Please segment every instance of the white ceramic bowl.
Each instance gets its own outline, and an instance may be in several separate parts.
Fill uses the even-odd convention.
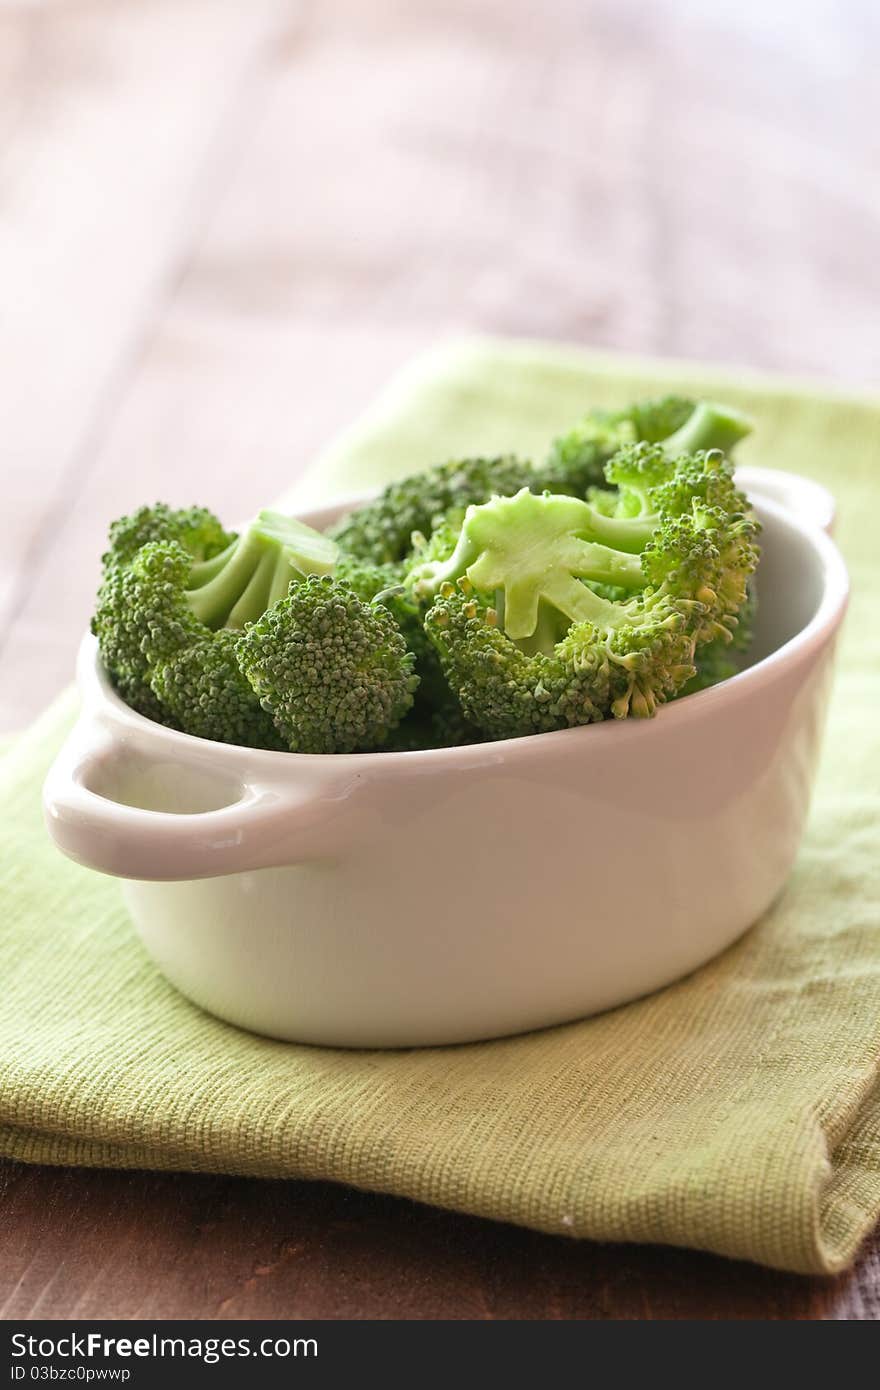
[[[632,999],[688,973],[730,944],[763,913],[784,886],[799,844],[817,758],[835,640],[846,607],[847,579],[843,559],[819,523],[831,524],[829,494],[783,474],[764,487],[758,470],[742,471],[765,526],[754,664],[723,684],[664,707],[653,720],[606,723],[503,742],[424,752],[325,756],[282,754],[216,744],[166,729],[132,712],[112,691],[89,636],[78,660],[84,712],[46,779],[44,811],[57,846],[80,863],[121,878],[128,908],[147,949],[163,972],[188,998],[230,1022],[276,1037],[318,1044],[379,1047],[463,1042],[561,1023]],[[321,528],[346,509],[340,506],[304,517]]]

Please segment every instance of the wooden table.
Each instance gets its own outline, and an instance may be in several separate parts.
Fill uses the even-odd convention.
[[[880,382],[880,170],[880,9],[870,0],[703,6],[695,0],[315,0],[48,0],[0,8],[0,429],[5,526],[0,559],[0,731],[20,728],[69,678],[74,647],[87,618],[107,519],[147,499],[206,500],[225,516],[246,513],[277,494],[411,353],[458,332],[497,331],[772,368],[870,386]],[[683,1252],[579,1245],[322,1185],[31,1169],[3,1168],[0,1303],[5,1316],[877,1317],[880,1306],[880,1243],[841,1281],[807,1281]]]

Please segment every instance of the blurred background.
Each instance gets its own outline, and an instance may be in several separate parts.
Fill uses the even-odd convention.
[[[0,426],[5,540],[0,552],[0,734],[22,727],[70,677],[76,644],[88,619],[107,520],[143,501],[206,502],[232,520],[277,495],[411,354],[455,335],[492,332],[770,369],[871,391],[880,380],[880,5],[871,0],[242,0],[1,0],[0,7]]]

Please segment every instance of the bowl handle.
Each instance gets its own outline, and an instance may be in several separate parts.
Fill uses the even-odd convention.
[[[122,803],[100,791],[115,758],[119,757],[119,740],[97,717],[86,713],[75,726],[47,775],[43,791],[43,807],[48,830],[56,845],[69,857],[91,869],[116,876],[147,881],[174,881],[206,878],[339,856],[340,822],[346,819],[346,787],[319,783],[293,790],[288,784],[252,785],[245,769],[239,779],[227,777],[227,789],[233,800],[215,809],[186,813],[153,810]],[[178,751],[182,778],[185,774],[186,752]],[[205,759],[194,759],[204,769]]]
[[[833,534],[836,516],[836,505],[834,497],[826,488],[812,480],[790,472],[760,467],[744,466],[736,468],[736,483],[751,497],[766,498],[778,504],[801,520],[816,525],[829,535]]]

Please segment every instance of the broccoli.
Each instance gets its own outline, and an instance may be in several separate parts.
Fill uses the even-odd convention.
[[[378,498],[343,518],[329,533],[346,553],[363,561],[378,565],[394,564],[407,558],[413,548],[413,534],[429,536],[441,521],[458,526],[468,505],[486,502],[494,495],[510,496],[525,487],[537,494],[545,490],[583,497],[591,486],[602,484],[604,464],[623,446],[640,441],[655,442],[662,440],[671,454],[716,448],[728,450],[751,429],[744,417],[724,407],[672,396],[656,401],[641,402],[619,412],[591,411],[570,432],[554,441],[548,458],[541,466],[512,455],[490,458],[477,457],[447,462],[388,485]]]
[[[453,700],[443,675],[437,653],[424,628],[423,609],[403,585],[407,570],[403,564],[373,565],[341,552],[333,578],[347,582],[359,598],[366,602],[381,603],[391,613],[415,659],[414,671],[420,677],[415,702],[414,718],[428,723]],[[443,716],[440,721],[445,738],[454,724]]]
[[[446,462],[388,485],[378,497],[342,519],[329,533],[342,549],[358,559],[380,565],[399,562],[411,551],[413,532],[430,534],[436,521],[455,508],[465,509],[471,502],[486,500],[495,493],[513,493],[534,478],[533,465],[529,462],[509,455],[495,458],[476,457]]]
[[[109,563],[99,591],[91,626],[99,644],[102,659],[120,694],[127,703],[148,717],[161,719],[161,705],[151,685],[152,666],[168,660],[203,635],[205,630],[182,599],[191,564],[191,557],[179,542],[151,540],[136,551],[129,564]]]
[[[689,511],[694,500],[729,511],[741,511],[746,505],[744,497],[735,484],[731,465],[718,449],[674,453],[666,440],[660,446],[642,445],[621,450],[606,464],[606,479],[617,487],[618,506],[609,514],[626,517],[655,518],[661,515],[680,515]],[[675,460],[671,469],[669,459]]]
[[[757,606],[754,579],[754,575],[747,587],[745,602],[739,612],[736,627],[730,638],[716,638],[697,647],[694,658],[696,673],[678,692],[677,699],[720,683],[738,673],[742,666],[741,658],[751,645],[753,638],[753,626]]]
[[[235,644],[237,662],[292,751],[314,753],[365,751],[380,746],[411,708],[418,681],[413,669],[414,660],[393,617],[382,605],[363,602],[349,584],[327,577],[311,577],[292,586],[289,596],[276,602],[259,620],[248,625]]]
[[[649,583],[659,586],[672,567],[679,571],[699,555],[723,599],[738,568],[735,557],[737,530],[732,524],[749,510],[745,497],[735,486],[731,463],[717,450],[670,459],[663,445],[640,444],[621,450],[606,466],[607,477],[638,497],[638,513],[616,517],[568,495],[546,493],[539,497],[524,489],[511,498],[493,498],[490,503],[469,508],[451,554],[423,563],[418,555],[405,581],[418,598],[433,595],[442,583],[465,575],[479,591],[498,595],[507,634],[515,639],[530,638],[537,629],[541,603],[570,622],[593,618],[588,606],[595,592],[641,590]],[[721,517],[730,520],[730,546],[712,567],[707,562],[706,526],[694,529],[697,517]],[[729,596],[728,606],[735,615],[746,599],[738,587]],[[747,531],[755,524],[743,521]]]
[[[235,668],[234,646],[223,639],[222,633],[262,614],[266,605],[287,592],[291,582],[314,570],[332,569],[337,547],[304,524],[264,511],[241,537],[227,535],[212,514],[199,508],[175,513],[160,503],[114,523],[92,625],[106,667],[122,699],[144,716],[196,735],[226,742],[273,747],[284,746],[247,682]]]
[[[549,652],[525,652],[499,629],[495,610],[482,605],[465,579],[456,586],[444,583],[425,623],[436,644],[451,684],[457,691],[465,717],[491,739],[513,738],[602,720],[607,717],[649,716],[693,674],[694,636],[683,629],[683,618],[671,604],[652,613],[634,608],[622,615],[620,628],[601,627],[585,622],[572,626],[564,640]]]
[[[650,715],[695,675],[694,653],[698,643],[731,640],[759,554],[753,540],[758,527],[731,481],[730,465],[718,452],[671,460],[660,445],[640,444],[622,452],[607,469],[642,486],[646,511],[634,517],[608,517],[585,502],[559,495],[521,493],[469,508],[455,550],[446,559],[415,567],[410,582],[417,596],[438,595],[425,625],[466,716],[494,739],[613,717]],[[683,510],[688,486],[691,493],[690,510]]]
[[[731,653],[746,646],[751,630],[757,528],[724,454],[749,430],[743,417],[718,405],[671,396],[615,412],[593,411],[559,439],[539,466],[511,455],[457,459],[396,483],[323,536],[294,519],[264,510],[241,535],[229,531],[205,508],[144,507],[112,523],[92,626],[113,685],[128,704],[149,718],[204,738],[256,747],[318,753],[444,747],[565,727],[611,716],[651,715],[660,703],[732,674]]]
[[[512,498],[494,498],[488,503],[469,508],[454,551],[446,560],[417,564],[411,575],[411,588],[420,599],[437,592],[443,583],[466,575],[479,592],[498,595],[497,603],[506,633],[514,639],[532,638],[539,626],[547,627],[541,611],[559,616],[567,627],[571,622],[590,617],[596,595],[581,582],[582,578],[637,591],[646,586],[640,556],[605,544],[609,532],[619,534],[628,550],[646,544],[653,532],[640,536],[641,526],[596,514],[588,503],[563,495],[545,494],[538,496],[524,488]],[[553,636],[551,647],[565,629]]]
[[[187,600],[187,586],[192,569],[191,558],[178,541],[147,541],[128,564],[111,563],[105,575],[92,624],[105,664],[121,697],[143,715],[197,736],[252,746],[283,746],[250,687],[235,667],[229,629],[214,633],[193,614]]]
[[[727,452],[751,430],[750,422],[735,410],[707,402],[670,396],[658,400],[638,403],[617,412],[592,410],[568,432],[554,440],[548,458],[539,472],[544,489],[585,496],[591,488],[602,488],[605,464],[618,450],[637,442],[662,443],[669,456],[719,448]]]
[[[143,506],[131,515],[114,520],[109,529],[109,547],[102,557],[102,563],[106,573],[112,566],[129,564],[137,553],[146,543],[154,541],[176,541],[196,560],[207,560],[225,549],[235,537],[225,531],[219,519],[209,510],[198,507],[174,510],[162,502],[151,506]]]
[[[205,508],[193,508],[175,511],[160,503],[113,522],[109,534],[110,547],[103,557],[105,580],[132,563],[148,544],[178,544],[186,554],[189,569],[185,579],[186,601],[193,615],[214,630],[224,626],[235,628],[259,616],[276,598],[284,596],[291,580],[309,574],[332,573],[339,550],[331,540],[295,519],[263,510],[243,534],[227,533],[217,518]]]
[[[221,742],[282,751],[286,746],[236,661],[235,645],[241,635],[233,629],[222,629],[216,632],[209,631],[173,656],[155,665],[151,675],[151,687],[163,711],[173,719],[176,726],[196,736]]]

